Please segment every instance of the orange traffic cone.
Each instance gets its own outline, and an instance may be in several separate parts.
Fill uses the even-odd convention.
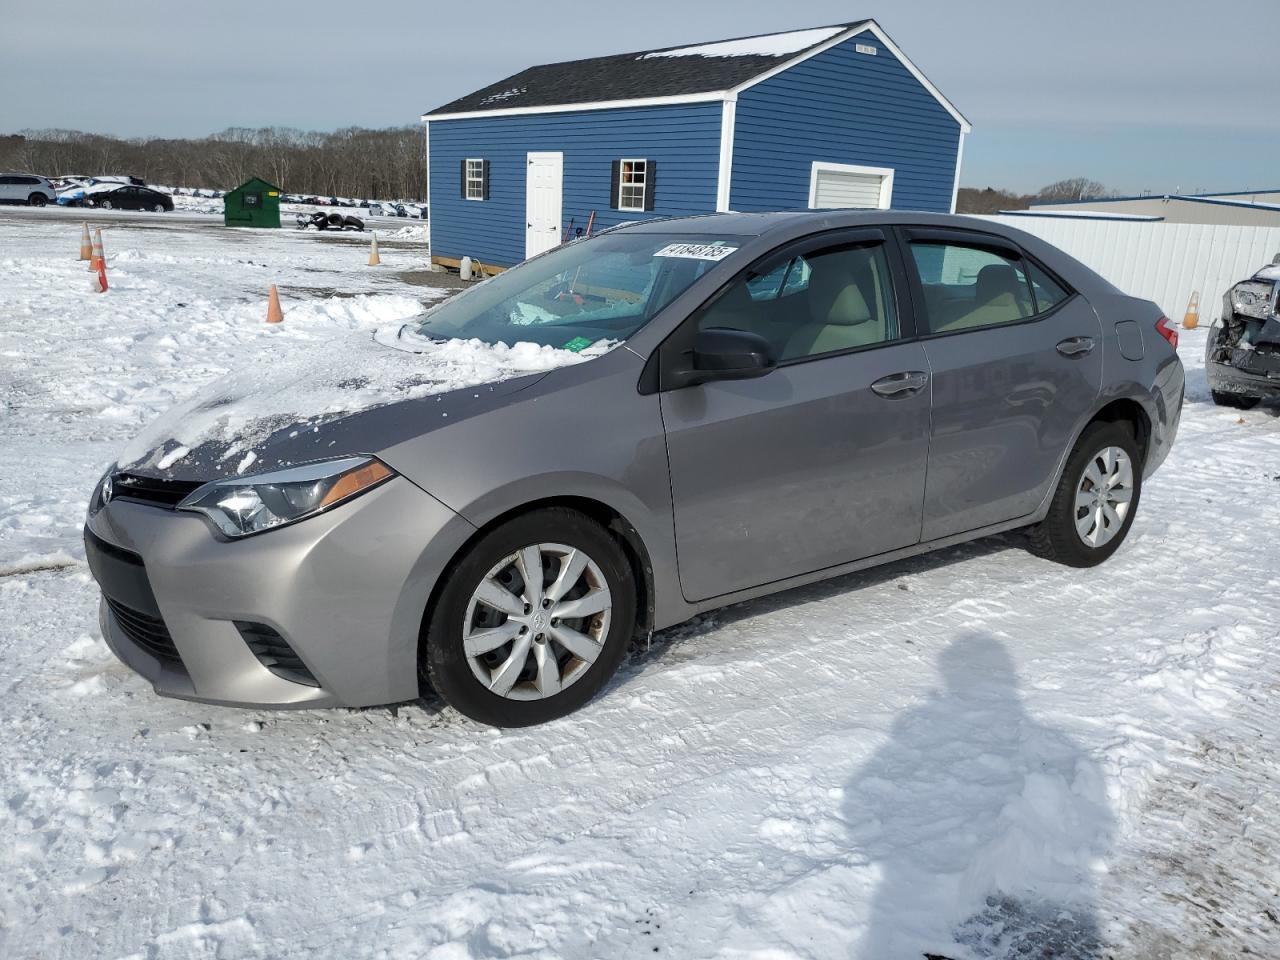
[[[79,261],[90,261],[92,258],[92,249],[88,225],[85,221],[82,225],[82,237],[80,243]]]
[[[105,293],[108,289],[108,283],[105,270],[105,263],[100,261],[97,273],[92,276],[91,283],[91,291],[98,293]]]
[[[279,323],[283,321],[283,315],[280,304],[277,286],[272,284],[269,291],[268,306],[266,321],[268,323]]]
[[[376,233],[373,236],[372,241],[371,250],[368,262],[368,266],[376,266],[381,264],[378,248]]]
[[[1198,291],[1193,291],[1184,317],[1182,325],[1184,329],[1194,329],[1198,327],[1199,313],[1198,307],[1199,303],[1199,295]]]
[[[105,259],[101,232],[101,228],[95,228],[94,239],[91,248],[91,254],[89,268],[91,272],[98,272],[100,268],[105,265]]]

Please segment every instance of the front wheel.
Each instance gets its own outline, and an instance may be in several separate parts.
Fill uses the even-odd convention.
[[[565,716],[588,702],[617,670],[636,625],[636,593],[631,565],[621,545],[600,524],[573,510],[546,507],[515,518],[482,536],[453,568],[432,609],[422,647],[420,673],[453,708],[478,722],[506,727],[537,724]]]
[[[1251,409],[1260,402],[1260,398],[1245,395],[1213,390],[1211,395],[1215,405],[1244,410]]]
[[[153,212],[158,214],[165,212],[166,208],[162,204],[158,203],[152,207]]]
[[[1093,567],[1109,558],[1125,539],[1134,519],[1141,493],[1142,461],[1134,434],[1126,424],[1096,421],[1085,429],[1068,459],[1046,517],[1030,531],[1031,550],[1042,557],[1076,567]]]

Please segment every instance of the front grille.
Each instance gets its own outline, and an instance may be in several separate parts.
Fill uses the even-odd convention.
[[[248,646],[258,659],[269,671],[285,680],[318,688],[319,683],[300,658],[283,637],[271,627],[260,623],[235,621],[235,625]]]
[[[106,602],[119,627],[132,642],[157,658],[167,662],[181,663],[181,659],[163,620],[148,615],[133,609],[107,596]]]
[[[188,495],[204,484],[199,481],[184,481],[142,476],[126,472],[113,474],[112,481],[112,499],[125,499],[143,502],[172,509]]]

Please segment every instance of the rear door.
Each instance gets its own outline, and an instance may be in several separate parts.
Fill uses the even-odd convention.
[[[1026,516],[1040,505],[1083,418],[1092,410],[1102,385],[1101,325],[1090,304],[1010,242],[993,235],[931,228],[906,230],[919,327],[932,376],[932,427],[921,539],[927,541]]]
[[[661,409],[667,436],[681,585],[688,600],[704,600],[913,544],[919,537],[928,444],[929,406],[924,348],[911,340],[910,311],[903,307],[906,277],[880,230],[862,230],[791,248],[732,281],[663,345],[661,359],[688,347],[697,328],[726,327],[759,333],[771,342],[781,366],[759,379],[714,382],[662,392]]]

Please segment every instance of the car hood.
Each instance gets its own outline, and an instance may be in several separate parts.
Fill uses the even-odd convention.
[[[415,335],[416,323],[345,338],[234,372],[157,419],[123,450],[117,462],[121,471],[165,479],[207,481],[233,475],[255,473],[311,461],[359,453],[373,454],[430,430],[500,405],[504,398],[531,385],[552,369],[582,362],[609,350],[615,344],[597,344],[579,353],[527,343],[489,345],[477,340],[432,340]]]

